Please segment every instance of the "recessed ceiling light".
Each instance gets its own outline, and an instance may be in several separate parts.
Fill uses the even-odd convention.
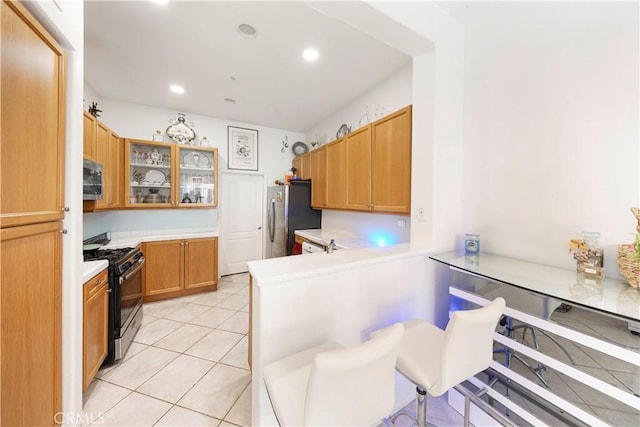
[[[253,38],[257,37],[257,30],[252,26],[248,24],[239,24],[237,28],[240,33],[244,36],[248,38]]]
[[[318,51],[317,50],[312,48],[309,48],[303,51],[303,57],[307,62],[312,62],[318,59],[319,55]]]
[[[236,100],[231,98],[224,98],[224,101],[230,103],[235,104],[236,102]]]
[[[185,93],[185,89],[181,86],[177,85],[171,85],[170,87],[170,91],[177,94],[183,94]]]
[[[169,3],[169,0],[149,0],[152,1],[154,3],[161,5],[165,5]]]

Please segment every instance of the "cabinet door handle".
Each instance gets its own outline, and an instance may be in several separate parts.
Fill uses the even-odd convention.
[[[69,212],[70,210],[71,209],[67,206],[64,206],[61,210],[64,212]]]
[[[67,234],[68,232],[68,230],[67,229],[63,229],[59,231],[63,234]]]
[[[185,242],[185,246],[186,244],[188,247],[189,242]]]

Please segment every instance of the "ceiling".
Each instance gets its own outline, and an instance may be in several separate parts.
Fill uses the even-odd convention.
[[[294,131],[304,132],[366,92],[374,85],[409,63],[410,57],[315,9],[300,1],[270,2],[220,1],[173,1],[163,5],[148,1],[85,1],[85,81],[99,96],[184,112]],[[308,47],[315,47],[321,55],[317,61],[309,63],[302,59],[302,51]],[[249,24],[257,30],[257,38],[247,38],[238,31],[239,24]],[[182,96],[169,92],[170,84],[180,84],[186,89]],[[236,103],[227,102],[225,98],[232,98]]]

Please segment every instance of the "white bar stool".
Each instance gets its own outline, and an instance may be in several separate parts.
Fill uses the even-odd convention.
[[[405,334],[401,344],[396,369],[416,385],[417,412],[416,417],[403,410],[396,414],[392,419],[393,422],[399,415],[407,415],[415,421],[418,427],[425,427],[426,423],[426,392],[437,398],[453,387],[488,368],[493,358],[493,335],[497,324],[505,308],[505,299],[497,298],[488,305],[480,309],[457,311],[453,313],[445,331],[423,320],[415,319],[404,322]],[[384,329],[371,334],[374,336],[385,331]]]
[[[394,377],[398,351],[404,332],[404,326],[399,322],[378,333],[375,338],[351,348],[342,348],[338,343],[327,343],[295,354],[264,366],[264,378],[268,394],[279,424],[283,426],[307,426],[311,425],[334,426],[360,426],[377,425],[389,415],[393,409],[395,401],[395,384]]]

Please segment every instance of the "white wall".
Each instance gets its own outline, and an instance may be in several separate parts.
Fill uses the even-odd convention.
[[[618,276],[615,258],[618,243],[632,242],[635,222],[628,208],[640,205],[639,96],[639,14],[637,2],[501,2],[483,4],[465,26],[465,131],[462,203],[463,227],[459,233],[472,231],[480,234],[482,250],[572,269],[576,265],[567,250],[568,239],[579,237],[582,230],[600,231],[605,252],[605,269],[608,276]]]
[[[336,133],[342,124],[347,124],[353,131],[374,121],[381,117],[411,104],[412,76],[412,65],[410,61],[406,66],[400,69],[343,108],[324,119],[305,132],[307,142],[317,141],[322,144],[330,142],[336,139]],[[369,122],[363,117],[368,108]]]
[[[369,91],[329,117],[325,119],[306,132],[306,142],[318,141],[322,144],[335,140],[337,130],[344,123],[350,126],[353,131],[374,121],[383,116],[398,110],[412,103],[412,65],[411,62],[374,87]],[[322,227],[348,231],[368,240],[377,240],[381,237],[390,243],[403,243],[410,241],[411,221],[408,216],[384,214],[361,213],[329,210],[323,210]],[[398,227],[398,221],[404,222],[404,227]],[[368,110],[369,121],[363,117]]]
[[[295,132],[192,114],[185,112],[188,123],[193,121],[198,140],[206,135],[212,146],[218,148],[219,160],[219,172],[227,170],[227,126],[235,126],[259,130],[259,157],[258,161],[259,173],[264,175],[266,187],[276,180],[283,180],[285,172],[290,169],[293,156],[291,149],[293,142],[305,139],[303,134]],[[84,214],[84,238],[106,231],[123,231],[141,229],[162,229],[188,227],[218,227],[218,209],[162,209],[157,210],[132,211],[132,210]],[[94,101],[98,101],[98,108],[103,110],[99,119],[122,137],[129,138],[151,140],[156,128],[164,132],[170,123],[170,119],[176,115],[176,111],[104,98],[95,98],[95,92],[85,84],[85,103],[87,107]],[[286,136],[290,147],[281,152],[282,142]],[[169,141],[165,134],[165,141]]]

